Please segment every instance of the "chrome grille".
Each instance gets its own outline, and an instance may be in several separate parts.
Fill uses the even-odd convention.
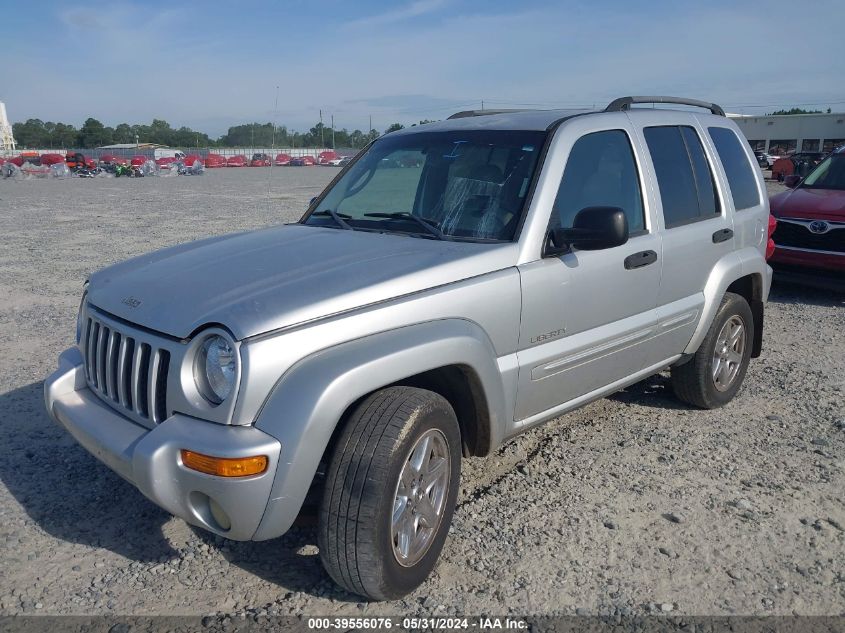
[[[170,352],[141,339],[128,329],[120,329],[89,314],[86,320],[81,345],[85,361],[86,378],[89,386],[104,400],[116,408],[125,410],[130,416],[143,422],[158,424],[167,418],[167,382],[170,360]]]

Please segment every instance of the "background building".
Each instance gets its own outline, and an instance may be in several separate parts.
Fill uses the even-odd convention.
[[[795,151],[828,152],[845,143],[845,113],[821,113],[809,114],[752,116],[729,114],[743,132],[754,150],[766,152],[773,155],[783,155]]]

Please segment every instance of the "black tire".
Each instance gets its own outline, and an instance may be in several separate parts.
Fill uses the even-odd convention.
[[[429,576],[437,561],[448,533],[458,493],[461,451],[460,431],[454,411],[447,401],[436,393],[412,387],[389,387],[367,397],[356,409],[341,432],[331,458],[319,511],[318,530],[318,545],[323,566],[335,582],[347,590],[373,600],[395,599],[412,592]],[[442,488],[445,500],[438,523],[421,558],[409,566],[401,565],[394,551],[392,517],[399,479],[417,441],[427,434],[445,438],[445,450],[449,457],[446,469],[449,478]]]
[[[674,392],[680,400],[697,407],[708,409],[720,407],[730,402],[739,390],[746,374],[751,354],[754,337],[754,321],[750,306],[742,296],[728,292],[724,297],[707,334],[692,359],[682,365],[673,367],[670,372]],[[714,377],[716,347],[720,334],[728,322],[738,318],[745,327],[741,358],[735,374],[729,383],[719,388]]]

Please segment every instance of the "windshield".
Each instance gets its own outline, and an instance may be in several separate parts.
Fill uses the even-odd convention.
[[[426,132],[386,136],[372,145],[328,192],[311,214],[303,220],[306,224],[348,229],[400,232],[433,238],[506,241],[511,240],[516,232],[546,132],[477,130],[471,131]]]
[[[833,154],[823,161],[806,177],[801,186],[807,188],[826,189],[845,190],[845,154]]]

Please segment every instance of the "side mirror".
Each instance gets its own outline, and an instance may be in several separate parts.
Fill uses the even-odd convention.
[[[784,177],[784,181],[783,182],[786,187],[791,188],[795,188],[801,180],[801,176],[792,174],[794,175],[789,175]]]
[[[578,212],[574,219],[572,228],[558,228],[550,231],[547,240],[543,256],[554,256],[567,252],[572,246],[581,250],[599,250],[623,245],[628,241],[629,233],[626,215],[620,207],[587,207]]]
[[[318,198],[318,196],[315,196],[311,198],[309,202],[309,207],[313,205],[314,203]]]

